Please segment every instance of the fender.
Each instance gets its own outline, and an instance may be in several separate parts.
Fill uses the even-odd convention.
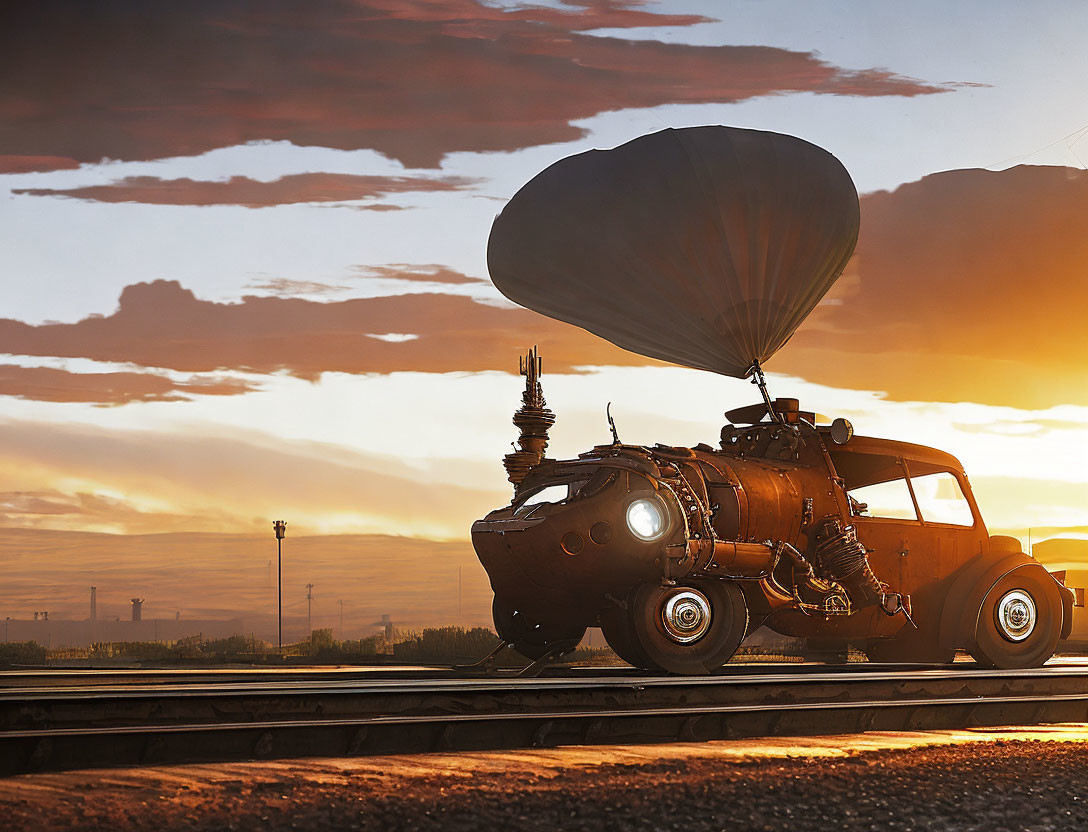
[[[1075,602],[1075,594],[1072,590],[1056,579],[1055,580],[1059,586],[1063,609],[1063,621],[1061,630],[1060,639],[1068,639],[1071,634],[1073,621],[1073,609]]]
[[[1024,568],[1037,569],[1053,581],[1053,577],[1041,564],[1022,553],[1016,553],[994,558],[979,558],[967,564],[955,579],[946,597],[941,616],[939,640],[941,647],[967,649],[973,641],[980,609],[991,589],[999,580],[1016,570]],[[1063,612],[1062,637],[1072,625],[1071,601],[1067,609],[1069,591],[1058,592],[1062,600]]]

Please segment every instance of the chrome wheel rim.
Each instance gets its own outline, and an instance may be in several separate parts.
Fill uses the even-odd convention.
[[[1037,620],[1037,611],[1034,601],[1030,595],[1022,590],[1013,590],[1004,594],[998,602],[995,608],[995,617],[998,629],[1003,637],[1012,642],[1021,642],[1028,638],[1033,631]]]
[[[661,606],[661,622],[665,635],[674,642],[682,644],[692,643],[705,635],[710,626],[712,614],[709,601],[700,591],[690,588],[679,588],[672,591],[665,597]]]

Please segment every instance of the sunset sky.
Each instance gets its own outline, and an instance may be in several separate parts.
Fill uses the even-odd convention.
[[[535,342],[544,356],[544,391],[557,417],[550,453],[568,457],[608,437],[604,403],[609,402],[625,442],[715,443],[725,410],[754,400],[751,384],[645,360],[576,329],[510,305],[488,281],[484,248],[492,219],[522,183],[558,158],[672,126],[722,124],[787,132],[824,146],[845,163],[863,196],[861,242],[842,279],[786,348],[768,364],[772,393],[800,397],[803,407],[852,419],[858,432],[936,445],[963,459],[992,532],[1088,537],[1088,57],[1088,5],[1063,2],[728,2],[724,0],[509,2],[471,0],[142,3],[138,2],[6,4],[0,27],[0,396],[0,526],[52,531],[265,533],[281,515],[299,535],[366,533],[464,542],[471,521],[510,497],[500,459],[517,433],[509,421],[520,391],[517,354]]]

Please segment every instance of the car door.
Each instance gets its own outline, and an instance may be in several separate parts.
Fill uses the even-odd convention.
[[[908,563],[908,554],[922,527],[916,504],[910,489],[907,469],[900,457],[891,455],[865,454],[865,464],[857,467],[865,472],[865,476],[857,476],[852,482],[848,477],[844,483],[851,513],[851,522],[856,526],[859,539],[870,550],[869,561],[878,579],[887,585],[891,591],[905,593],[915,584],[913,566]]]

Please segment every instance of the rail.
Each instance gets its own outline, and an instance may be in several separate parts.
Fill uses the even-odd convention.
[[[16,686],[0,674],[0,774],[81,767],[304,756],[335,756],[561,745],[710,740],[741,736],[763,736],[1088,721],[1088,667],[1068,664],[1020,671],[985,670],[970,666],[891,669],[863,665],[846,668],[789,665],[703,677],[654,677],[635,672],[574,671],[562,676],[527,679],[458,677],[451,673],[412,679],[373,673],[311,672],[302,679],[279,673],[248,680],[236,673],[144,676],[134,672],[121,683],[79,686],[24,683],[44,680],[27,675]]]

